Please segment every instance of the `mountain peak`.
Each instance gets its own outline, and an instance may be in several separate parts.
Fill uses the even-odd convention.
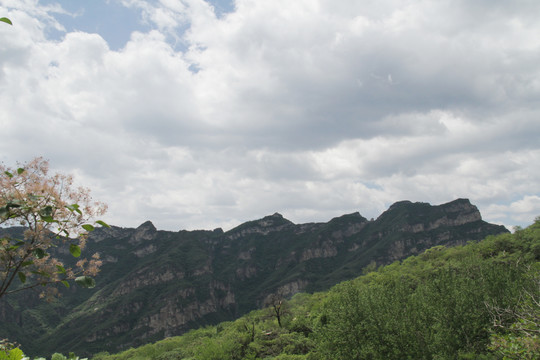
[[[138,226],[136,230],[146,230],[157,231],[157,230],[153,223],[149,220],[145,222]]]
[[[330,223],[336,224],[353,223],[363,223],[368,221],[367,219],[362,216],[359,212],[352,212],[354,213],[347,214],[341,215],[343,216],[336,217],[330,220]]]
[[[403,207],[414,203],[410,202],[412,201],[406,200],[401,200],[403,201],[398,201],[394,203],[389,207],[387,211],[397,209],[395,208]]]
[[[288,224],[293,224],[292,222],[284,218],[280,213],[276,212],[274,214],[266,216],[263,218],[259,220],[255,221],[258,226],[265,227],[271,227],[283,225]]]
[[[139,243],[143,241],[153,240],[157,234],[157,230],[151,221],[146,221],[138,227],[136,228],[134,233],[129,241],[131,244],[135,244]]]
[[[257,233],[266,235],[271,232],[279,231],[288,226],[294,225],[292,222],[286,219],[280,214],[276,212],[274,214],[266,216],[261,219],[247,222],[227,232],[234,238],[242,237],[250,234]]]
[[[276,212],[275,213],[271,215],[266,216],[261,220],[286,220],[280,213]]]

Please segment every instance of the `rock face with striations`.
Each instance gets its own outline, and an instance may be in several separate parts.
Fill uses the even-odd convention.
[[[232,319],[261,306],[275,293],[287,297],[299,292],[324,290],[341,281],[359,276],[369,263],[386,264],[421,252],[435,245],[453,246],[507,231],[504,227],[484,222],[477,208],[464,198],[436,206],[425,203],[397,202],[375,220],[369,221],[357,212],[335,218],[326,223],[295,224],[276,213],[258,220],[247,222],[229,231],[158,231],[150,221],[135,229],[113,228],[96,230],[88,240],[87,253],[100,252],[105,260],[95,291],[82,290],[75,287],[65,290],[62,299],[63,306],[54,307],[38,302],[26,310],[12,303],[0,303],[0,323],[10,321],[9,327],[0,325],[0,335],[22,343],[28,353],[43,351],[74,351],[80,354],[119,350],[178,334],[198,326]],[[34,315],[40,312],[57,315],[48,317],[49,324]],[[32,339],[24,337],[23,327],[34,329]]]

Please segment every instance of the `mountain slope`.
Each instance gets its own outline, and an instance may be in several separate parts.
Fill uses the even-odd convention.
[[[173,337],[116,354],[98,353],[92,360],[176,359],[221,360],[262,359],[272,360],[361,359],[499,359],[539,359],[540,345],[535,334],[540,330],[539,283],[540,270],[540,218],[534,224],[513,234],[490,236],[479,242],[451,248],[436,246],[419,254],[377,269],[354,279],[340,283],[328,291],[311,294],[301,293],[281,303],[279,322],[274,307],[253,311],[234,321],[221,323],[214,327],[203,327],[178,337]]]
[[[20,303],[0,304],[0,317],[3,308],[11,327],[0,334],[25,344],[27,353],[62,351],[75,351],[79,353],[93,353],[105,350],[114,351],[185,332],[189,329],[235,318],[253,309],[266,305],[275,293],[284,298],[302,291],[311,292],[326,289],[338,282],[358,276],[366,266],[386,264],[420,252],[435,245],[456,245],[508,231],[503,227],[483,222],[477,208],[464,198],[437,206],[406,201],[395,203],[375,220],[369,221],[357,213],[340,216],[325,223],[294,224],[277,213],[258,220],[247,222],[229,231],[158,231],[149,221],[134,229],[117,228],[100,229],[93,233],[86,250],[90,253],[99,251],[105,261],[95,291],[73,288],[66,291],[61,301],[54,306],[32,302],[30,308],[23,308]],[[29,326],[33,328],[31,341],[25,335]]]

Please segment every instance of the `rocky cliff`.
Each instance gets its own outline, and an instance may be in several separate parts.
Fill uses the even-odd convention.
[[[80,354],[119,350],[181,333],[198,326],[232,319],[266,303],[273,294],[288,297],[298,292],[323,290],[341,281],[358,276],[367,265],[382,265],[419,253],[435,245],[453,246],[481,239],[488,235],[508,231],[503,227],[484,222],[477,208],[464,198],[449,203],[435,206],[425,203],[397,202],[375,220],[369,221],[358,213],[344,215],[323,223],[295,224],[276,213],[258,220],[248,222],[226,232],[219,229],[212,231],[158,231],[149,221],[134,229],[114,227],[95,231],[89,239],[87,252],[101,252],[105,263],[97,280],[99,285],[94,291],[72,288],[64,291],[62,299],[55,304],[32,303],[32,307],[24,308],[13,299],[0,305],[1,336],[23,343],[28,352],[55,351],[75,351]],[[29,326],[34,328],[31,339],[25,335]]]

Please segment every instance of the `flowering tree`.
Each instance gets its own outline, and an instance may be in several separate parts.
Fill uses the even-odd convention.
[[[60,174],[49,175],[48,161],[37,158],[32,161],[13,170],[0,165],[0,298],[5,295],[27,289],[45,286],[42,296],[56,294],[57,288],[46,285],[61,284],[69,288],[71,280],[84,287],[94,287],[95,283],[92,277],[96,275],[102,263],[97,252],[89,259],[79,259],[74,266],[68,266],[50,253],[56,247],[60,253],[63,249],[68,249],[72,256],[79,258],[84,248],[88,232],[94,230],[94,225],[109,226],[100,220],[90,224],[90,220],[105,213],[106,205],[92,200],[88,189],[74,187],[72,177]],[[19,234],[11,228],[9,232],[7,227],[19,226]]]

